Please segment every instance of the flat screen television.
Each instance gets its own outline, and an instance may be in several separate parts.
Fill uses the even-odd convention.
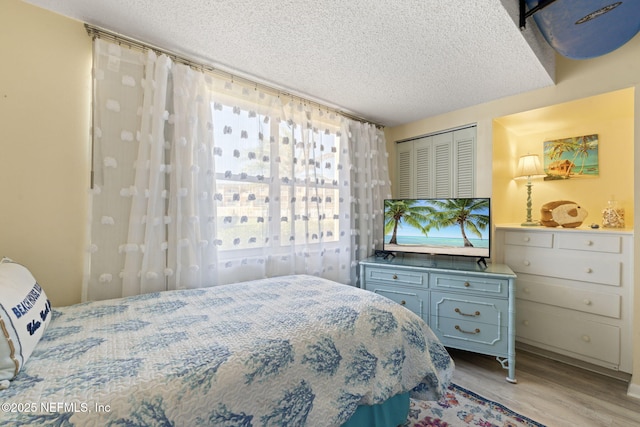
[[[388,199],[384,201],[384,230],[383,251],[395,253],[411,253],[476,257],[484,263],[484,258],[490,258],[491,214],[490,198],[430,198],[428,199]]]

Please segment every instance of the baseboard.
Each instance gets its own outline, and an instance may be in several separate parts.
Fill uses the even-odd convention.
[[[516,344],[516,349],[525,351],[553,360],[600,374],[629,383],[631,389],[631,374],[603,367],[579,360],[547,350],[517,341]],[[640,396],[640,385],[636,385],[634,388],[634,392]]]
[[[637,384],[633,383],[633,380],[631,380],[628,387],[627,391],[627,395],[631,397],[640,399],[640,384]]]

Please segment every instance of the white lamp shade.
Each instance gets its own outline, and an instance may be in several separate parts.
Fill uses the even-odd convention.
[[[538,155],[534,154],[528,154],[520,157],[517,168],[515,178],[531,178],[542,177],[546,175],[540,163]]]

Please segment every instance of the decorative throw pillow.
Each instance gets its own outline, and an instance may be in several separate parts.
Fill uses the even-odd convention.
[[[6,386],[7,380],[13,380],[24,365],[47,328],[51,318],[51,306],[44,291],[27,268],[4,257],[0,262],[0,381]]]

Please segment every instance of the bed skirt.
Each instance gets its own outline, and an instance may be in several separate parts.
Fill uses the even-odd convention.
[[[348,421],[340,427],[393,427],[403,425],[406,421],[409,413],[410,397],[410,393],[406,392],[392,397],[380,404],[374,405],[361,405],[357,407],[356,411]]]

